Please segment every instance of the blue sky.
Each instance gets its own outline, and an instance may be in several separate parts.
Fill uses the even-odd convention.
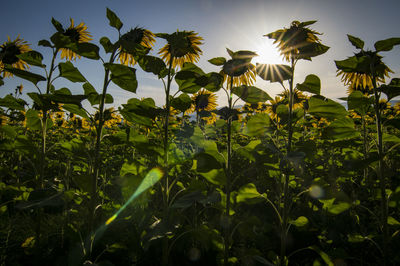
[[[253,50],[261,56],[254,61],[265,63],[282,63],[272,41],[262,36],[283,27],[288,27],[293,20],[305,21],[310,20],[319,20],[311,27],[322,34],[322,43],[331,47],[327,53],[316,58],[311,62],[305,61],[297,65],[295,82],[300,83],[307,74],[315,74],[320,77],[322,84],[321,94],[331,98],[338,98],[346,95],[346,90],[336,75],[334,60],[344,59],[355,51],[347,39],[346,33],[359,37],[365,41],[367,47],[372,48],[375,41],[392,37],[400,37],[400,18],[398,14],[400,7],[400,1],[340,0],[331,1],[325,0],[300,0],[296,1],[284,0],[195,0],[133,1],[111,0],[74,0],[66,1],[30,0],[6,1],[2,6],[0,41],[2,44],[8,37],[14,39],[19,35],[30,44],[32,48],[40,52],[48,59],[50,51],[43,47],[37,47],[37,42],[42,39],[48,39],[55,31],[50,21],[52,16],[60,21],[65,27],[69,27],[69,19],[73,18],[76,24],[84,21],[97,44],[101,36],[108,36],[112,41],[117,37],[115,30],[111,28],[105,15],[107,7],[114,11],[124,24],[122,32],[136,26],[144,27],[156,33],[161,32],[171,33],[177,30],[192,30],[197,32],[204,38],[203,53],[198,65],[207,72],[220,70],[208,63],[208,59],[219,56],[227,57],[226,48],[233,50]],[[162,82],[152,75],[138,70],[137,75],[139,84],[137,94],[127,92],[112,85],[109,92],[114,96],[116,107],[131,97],[153,97],[160,106],[164,101]],[[83,59],[73,62],[96,88],[100,88],[103,77],[103,69],[100,61]],[[400,46],[393,50],[382,54],[387,65],[395,72],[391,77],[399,77],[400,69]],[[0,96],[13,92],[16,85],[23,83],[26,92],[35,91],[32,85],[17,78],[6,80],[6,84],[0,88]],[[256,85],[273,96],[281,91],[281,87],[258,79]],[[57,88],[68,87],[77,95],[83,92],[80,85],[60,79],[55,84]],[[164,40],[158,39],[153,54],[164,44]],[[221,92],[219,99],[220,106],[226,105],[226,100]],[[33,73],[39,69],[32,68]]]

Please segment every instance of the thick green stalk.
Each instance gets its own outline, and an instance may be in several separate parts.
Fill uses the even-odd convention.
[[[288,217],[289,211],[288,207],[290,198],[289,197],[289,178],[290,174],[289,167],[288,165],[285,174],[285,179],[283,195],[284,198],[282,214],[281,238],[280,259],[280,264],[283,265],[285,264],[286,246],[287,235]],[[291,58],[291,64],[292,76],[289,82],[289,105],[288,128],[288,136],[287,151],[286,156],[291,152],[293,129],[292,121],[293,111],[293,106],[294,90],[293,86],[294,78],[294,72],[295,62],[293,58]]]
[[[232,103],[232,97],[233,77],[231,77],[230,84],[230,96],[228,100],[229,114],[227,124],[227,152],[226,175],[226,205],[225,216],[223,222],[225,227],[224,242],[224,265],[228,265],[229,254],[230,238],[230,205],[231,183],[231,160],[232,160],[231,156],[232,150],[231,151],[232,145],[232,131],[231,127],[232,123],[232,113],[233,108]]]
[[[169,203],[169,169],[168,171],[169,165],[168,159],[169,143],[169,136],[168,132],[170,111],[170,88],[172,80],[171,75],[172,68],[173,62],[173,57],[171,59],[168,70],[167,81],[167,86],[165,91],[166,95],[166,108],[164,128],[164,169],[165,173],[163,189],[162,193],[163,193],[164,206],[163,211],[163,218],[168,221],[169,217],[169,213],[168,209]],[[168,238],[164,237],[162,245],[162,265],[168,265],[169,259],[169,253],[168,255],[169,245]]]
[[[379,98],[373,66],[371,64],[372,82],[373,82],[374,96],[375,98],[374,105],[376,120],[377,135],[378,149],[379,162],[378,163],[378,172],[377,170],[380,185],[381,193],[381,207],[382,211],[381,218],[381,223],[383,234],[383,244],[382,248],[384,257],[384,264],[386,264],[387,258],[387,251],[389,238],[387,222],[388,214],[387,198],[386,189],[386,179],[384,175],[383,148],[383,140],[382,136],[383,134],[382,130],[381,113],[379,106]]]

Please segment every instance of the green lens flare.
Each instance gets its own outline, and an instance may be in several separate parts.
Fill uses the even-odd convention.
[[[155,184],[162,178],[164,174],[162,170],[159,168],[152,168],[146,176],[142,181],[136,190],[131,196],[125,204],[112,216],[105,222],[106,227],[107,226],[113,222],[118,216],[130,203],[144,192]]]

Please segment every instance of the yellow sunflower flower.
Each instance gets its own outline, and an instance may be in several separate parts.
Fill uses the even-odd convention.
[[[192,104],[191,108],[186,112],[191,113],[196,113],[196,116],[199,116],[200,112],[204,111],[208,111],[209,112],[215,110],[218,105],[217,102],[217,95],[208,91],[204,89],[203,89],[195,93],[192,97]],[[211,124],[215,122],[217,117],[218,116],[214,113],[210,113],[210,115],[208,116],[201,117],[202,121],[203,119],[207,124]]]
[[[198,61],[202,52],[199,47],[202,43],[203,38],[193,31],[177,31],[172,34],[157,34],[157,36],[163,38],[167,40],[167,44],[160,49],[159,53],[164,61],[165,60],[168,65],[172,63],[172,67],[175,68],[178,66],[182,67],[185,62],[189,62],[193,63]]]
[[[232,82],[233,87],[243,85],[251,85],[255,83],[256,79],[256,68],[251,62],[253,57],[257,56],[257,54],[253,52],[249,51],[240,51],[234,52],[228,49],[227,50],[232,59],[228,60],[223,64],[223,68],[220,73],[224,78],[224,83],[229,78],[229,84],[233,78],[233,84]]]
[[[82,21],[79,25],[75,26],[74,25],[74,20],[71,18],[70,20],[71,24],[68,29],[64,30],[63,35],[69,37],[72,41],[80,43],[86,43],[92,40],[92,35],[87,31],[87,27]],[[76,54],[76,53],[71,50],[67,48],[62,48],[61,51],[61,59],[75,60],[77,58],[81,59],[81,56]]]
[[[18,36],[13,42],[8,35],[8,40],[1,45],[0,46],[0,73],[2,73],[4,77],[9,77],[13,76],[11,73],[4,71],[4,64],[8,64],[17,69],[25,70],[29,68],[28,64],[24,61],[18,58],[17,56],[26,52],[31,51],[31,49],[27,43],[27,42],[22,39]]]
[[[156,36],[150,31],[142,28],[136,27],[135,28],[124,34],[121,38],[121,42],[126,42],[128,46],[129,45],[136,45],[138,44],[146,48],[151,49],[155,42],[154,36]],[[136,60],[134,58],[132,54],[131,54],[125,49],[121,46],[120,45],[119,52],[120,52],[118,57],[121,64],[128,65],[132,65],[136,64]]]
[[[369,68],[363,71],[355,72],[346,72],[338,68],[337,72],[337,76],[341,76],[341,80],[348,88],[347,92],[350,94],[354,91],[360,91],[365,94],[369,94],[373,93],[373,87],[372,76]],[[381,61],[382,57],[376,53],[369,51],[362,51],[354,55],[355,58],[366,56],[371,58],[374,60],[375,78],[377,83],[385,83],[385,78],[389,78],[389,73],[395,73]]]
[[[293,110],[298,109],[296,108],[301,108],[303,107],[303,103],[308,97],[300,91],[296,89],[293,92]],[[278,95],[283,97],[281,101],[288,105],[289,101],[289,92],[290,91],[286,90],[279,94]]]

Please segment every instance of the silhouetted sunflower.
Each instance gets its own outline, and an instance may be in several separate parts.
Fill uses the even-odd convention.
[[[22,39],[18,36],[13,42],[8,36],[8,40],[1,45],[0,46],[0,74],[2,71],[3,77],[10,77],[14,75],[4,70],[4,65],[7,64],[13,67],[18,69],[25,70],[29,68],[28,64],[24,61],[18,58],[17,56],[26,52],[31,51],[31,49],[27,43],[27,42]]]
[[[92,35],[87,31],[87,27],[82,21],[79,25],[75,26],[74,25],[74,21],[71,17],[70,22],[71,20],[71,25],[67,29],[62,32],[63,35],[69,37],[73,42],[82,43],[86,43],[92,40]],[[82,57],[71,50],[67,48],[61,48],[61,59],[65,58],[69,60],[75,60],[77,57],[80,58]]]
[[[193,63],[198,61],[202,52],[199,47],[202,43],[203,38],[199,36],[193,31],[178,31],[171,34],[157,34],[157,37],[163,38],[167,40],[167,44],[160,49],[159,53],[164,61],[165,60],[168,65],[172,63],[172,67],[174,68],[179,65],[181,68],[185,62],[189,62]]]
[[[224,63],[222,71],[220,72],[224,77],[224,83],[228,77],[233,78],[233,86],[248,85],[253,85],[256,79],[256,68],[251,62],[253,57],[257,56],[257,54],[251,51],[240,51],[234,52],[227,48],[227,52],[228,52],[232,59],[229,60]]]
[[[207,122],[207,124],[210,124],[216,121],[216,114],[211,112],[211,111],[215,110],[218,105],[217,104],[217,95],[208,91],[204,89],[203,89],[195,93],[192,97],[192,104],[191,108],[186,112],[191,113],[196,113],[196,116],[198,120],[200,115],[201,117],[201,119]],[[208,114],[209,115],[203,116],[201,116],[201,115],[202,111],[204,113],[205,110]]]
[[[369,94],[373,93],[373,89],[372,76],[370,72],[370,65],[366,70],[361,69],[357,72],[345,72],[344,70],[340,69],[337,70],[337,76],[341,76],[341,81],[345,84],[343,85],[349,86],[347,91],[349,94],[355,91],[360,91],[365,94]],[[358,58],[366,56],[373,59],[374,64],[375,76],[376,82],[385,83],[385,78],[389,78],[389,74],[394,72],[381,61],[382,57],[376,53],[371,51],[363,51],[354,55],[353,57]]]
[[[329,48],[321,44],[319,39],[317,35],[321,35],[321,33],[315,31],[308,28],[307,26],[315,23],[317,21],[309,21],[305,22],[293,21],[289,28],[284,28],[268,34],[264,35],[264,36],[274,40],[274,44],[277,44],[277,46],[285,60],[289,61],[292,59],[310,59],[315,56],[325,53]]]
[[[145,48],[151,49],[155,42],[154,35],[151,31],[142,28],[136,27],[128,32],[121,36],[121,42],[125,45],[121,45],[119,49],[120,53],[118,57],[121,64],[128,65],[132,65],[136,64],[136,60],[135,60],[133,55],[126,50],[123,46],[128,46],[133,47],[136,45],[140,45]]]

